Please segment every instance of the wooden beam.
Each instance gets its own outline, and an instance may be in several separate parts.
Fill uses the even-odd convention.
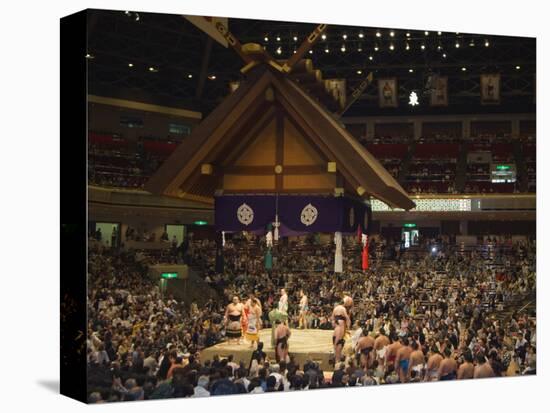
[[[304,55],[308,52],[319,39],[324,32],[328,29],[326,24],[319,24],[314,30],[302,43],[295,53],[291,57],[287,62],[283,65],[282,70],[287,73],[290,73],[297,62],[302,59]]]
[[[241,166],[232,165],[224,167],[222,170],[223,174],[240,175],[271,175],[275,174],[274,166],[270,165],[260,166]],[[318,175],[327,173],[325,167],[318,165],[289,165],[283,167],[283,171],[282,175]]]
[[[345,107],[339,112],[338,111],[338,116],[342,116],[352,105],[356,101],[360,98],[367,86],[372,83],[373,79],[373,74],[374,73],[370,72],[351,93],[350,98],[347,99],[347,103]]]

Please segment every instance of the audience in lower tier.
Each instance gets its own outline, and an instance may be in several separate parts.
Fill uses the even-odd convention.
[[[263,267],[264,246],[259,239],[229,239],[224,248],[225,272],[215,272],[215,245],[210,241],[193,241],[183,255],[219,295],[203,302],[184,303],[160,292],[158,282],[149,278],[143,253],[105,248],[98,243],[90,242],[88,285],[88,331],[87,352],[89,401],[94,403],[130,400],[155,399],[343,387],[349,387],[412,382],[536,374],[536,315],[531,305],[513,306],[535,291],[535,241],[500,244],[494,242],[466,251],[446,242],[439,243],[436,252],[430,248],[430,241],[422,242],[414,251],[395,248],[391,241],[379,238],[370,245],[370,269],[360,272],[360,247],[352,237],[346,240],[344,274],[333,274],[333,245],[314,240],[309,244],[281,243],[273,248],[273,270],[268,273]],[[334,372],[324,372],[316,362],[296,363],[290,346],[290,358],[275,364],[259,346],[252,354],[249,362],[235,363],[232,358],[206,360],[201,357],[200,350],[225,340],[224,309],[234,295],[245,301],[252,293],[261,301],[263,327],[269,327],[268,313],[275,305],[281,287],[287,288],[289,300],[289,327],[298,327],[299,290],[304,290],[309,298],[308,328],[332,329],[330,313],[344,293],[352,296],[354,321],[351,335],[387,336],[395,348],[411,347],[410,372],[405,376],[388,357],[374,361],[366,368],[361,368],[352,353],[335,362]]]

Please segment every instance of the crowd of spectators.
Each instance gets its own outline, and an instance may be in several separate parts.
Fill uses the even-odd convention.
[[[146,265],[136,257],[136,252],[105,248],[99,244],[91,244],[89,257],[88,292],[88,366],[89,402],[95,402],[183,397],[387,384],[403,381],[397,374],[392,363],[375,363],[367,369],[360,369],[351,354],[337,361],[332,376],[312,361],[300,366],[293,358],[276,364],[260,347],[252,354],[250,363],[235,363],[232,358],[203,360],[199,351],[224,339],[223,311],[234,294],[244,300],[252,293],[261,300],[265,327],[270,325],[266,314],[275,304],[280,287],[287,288],[289,299],[289,325],[293,328],[298,325],[298,293],[301,288],[308,294],[310,310],[307,320],[309,327],[331,329],[330,313],[345,292],[354,298],[352,335],[362,331],[375,337],[381,328],[393,342],[416,344],[427,360],[435,354],[454,360],[458,370],[465,363],[489,366],[492,376],[532,374],[536,371],[536,319],[533,309],[521,309],[506,313],[513,300],[533,292],[535,288],[535,243],[532,239],[514,243],[491,239],[479,247],[464,251],[447,240],[421,239],[414,250],[403,250],[398,243],[378,237],[371,237],[371,267],[365,272],[359,271],[360,248],[355,237],[347,238],[344,247],[344,274],[332,274],[334,245],[315,236],[298,242],[282,241],[273,248],[273,271],[263,269],[264,246],[261,239],[249,235],[228,240],[224,248],[225,272],[215,272],[216,247],[213,241],[194,240],[184,252],[193,267],[201,271],[206,282],[219,293],[219,299],[196,303],[184,303],[162,294],[156,281],[148,278]],[[422,370],[414,370],[404,381],[432,380]]]

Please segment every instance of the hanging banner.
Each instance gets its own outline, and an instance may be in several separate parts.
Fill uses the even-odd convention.
[[[431,96],[430,103],[431,106],[448,106],[448,76],[441,76],[437,75],[439,76],[435,76],[433,88],[431,92]]]
[[[500,104],[500,74],[482,74],[480,78],[481,100],[482,104]]]
[[[356,231],[358,225],[365,229],[370,221],[371,217],[370,207],[363,201],[343,197],[325,196],[305,196],[283,195],[278,197],[278,207],[276,195],[223,195],[215,197],[215,223],[217,231],[260,231],[265,234],[265,228],[276,221],[276,214],[278,215],[279,231],[280,236],[284,236],[315,232],[338,232],[352,233]]]
[[[398,108],[398,99],[397,78],[383,78],[378,80],[379,104],[380,108],[391,107]]]

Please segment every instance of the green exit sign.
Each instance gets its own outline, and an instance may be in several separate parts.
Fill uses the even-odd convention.
[[[402,225],[404,226],[402,227],[411,228],[416,228],[416,224],[414,223],[406,223]]]
[[[168,272],[166,273],[161,273],[161,278],[165,279],[169,279],[176,278],[178,277],[178,273],[172,273]]]
[[[510,170],[510,165],[497,165],[496,168],[498,170]]]
[[[199,226],[204,226],[208,224],[207,221],[201,220],[197,220],[196,222],[195,220],[193,224]]]

